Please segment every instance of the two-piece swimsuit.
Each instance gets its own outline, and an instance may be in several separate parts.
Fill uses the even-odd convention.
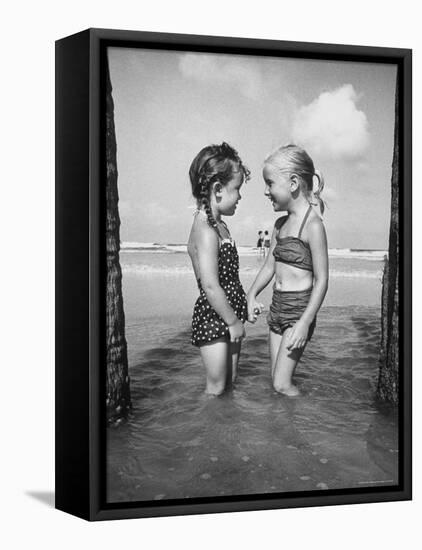
[[[231,238],[226,239],[220,239],[218,258],[218,269],[219,283],[223,290],[231,307],[232,307],[237,317],[244,323],[247,318],[247,303],[245,293],[239,278],[239,258],[235,243]],[[227,337],[229,333],[228,325],[224,321],[211,306],[201,285],[200,278],[197,281],[200,294],[194,306],[192,322],[192,344],[196,346],[200,346],[222,337]]]
[[[308,304],[313,286],[307,289],[299,291],[284,291],[274,288],[272,301],[267,318],[269,329],[277,334],[282,335],[286,329],[292,326],[300,319]],[[313,272],[312,257],[311,250],[309,244],[301,239],[301,234],[313,207],[310,205],[304,217],[297,237],[293,236],[279,237],[279,231],[288,218],[288,215],[280,218],[276,221],[275,227],[277,231],[276,237],[277,243],[274,249],[273,254],[276,262],[281,262],[303,270]],[[312,336],[316,323],[316,316],[309,327],[308,336],[308,341]]]

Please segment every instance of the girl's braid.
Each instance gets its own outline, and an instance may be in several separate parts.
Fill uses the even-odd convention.
[[[213,215],[209,199],[209,186],[208,179],[206,174],[202,174],[199,181],[200,191],[200,200],[205,212],[206,213],[209,225],[215,229],[218,233],[217,223]]]

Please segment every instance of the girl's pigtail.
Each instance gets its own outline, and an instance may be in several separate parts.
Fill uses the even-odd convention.
[[[318,187],[317,189],[313,191],[313,193],[319,204],[321,215],[323,215],[325,210],[325,202],[320,196],[324,188],[325,182],[324,183],[324,178],[322,174],[319,170],[314,170],[314,174],[318,180]]]
[[[204,174],[200,179],[200,191],[201,203],[207,216],[208,221],[209,225],[215,229],[218,233],[217,223],[213,216],[212,211],[209,200],[208,193],[207,177]]]

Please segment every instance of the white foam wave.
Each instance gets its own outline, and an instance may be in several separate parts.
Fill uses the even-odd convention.
[[[141,252],[164,253],[187,253],[187,244],[168,244],[136,242],[121,242],[121,250],[125,252]],[[388,253],[384,250],[346,249],[328,249],[329,256],[333,258],[356,259],[362,259],[374,261],[382,261]],[[239,256],[243,257],[250,256],[256,256],[260,255],[260,251],[256,247],[237,245]]]
[[[148,243],[138,242],[121,242],[121,248],[124,249],[135,249],[150,248],[156,246],[153,242]]]
[[[155,266],[144,264],[145,265],[130,264],[126,264],[122,263],[121,266],[123,273],[145,276],[154,275],[176,276],[179,275],[193,274],[193,269],[187,266],[174,266],[170,267],[162,266]]]
[[[140,265],[136,264],[128,264],[122,263],[122,269],[123,273],[128,274],[142,276],[158,275],[163,276],[170,276],[193,275],[193,269],[188,266],[173,266],[169,267],[144,264]],[[330,270],[330,277],[337,278],[352,278],[375,279],[382,280],[382,271],[371,271],[363,270],[351,271]],[[256,267],[245,267],[240,269],[240,273],[246,275],[255,275],[257,271]]]
[[[382,261],[386,255],[388,257],[388,252],[384,250],[375,250],[353,249],[329,249],[328,253],[330,257],[347,258],[362,259],[369,260]]]
[[[121,242],[121,250],[127,252],[127,251],[150,252],[187,252],[187,246],[184,244],[163,244],[151,242],[152,243],[136,242]]]
[[[382,271],[367,271],[363,270],[355,271],[349,270],[351,271],[346,271],[330,270],[329,275],[331,279],[331,277],[338,278],[358,278],[373,279],[377,279],[382,280]]]

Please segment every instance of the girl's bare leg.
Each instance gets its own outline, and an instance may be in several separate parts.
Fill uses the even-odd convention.
[[[282,337],[281,335],[277,334],[270,330],[269,333],[269,346],[271,365],[271,374],[272,380],[274,377],[274,372],[276,364],[277,358],[281,343]]]
[[[211,343],[202,345],[200,348],[201,357],[206,371],[206,386],[205,393],[212,395],[219,395],[225,391],[228,369],[230,346],[230,342],[225,337],[212,341]]]
[[[230,343],[229,352],[229,360],[228,362],[229,366],[229,370],[232,370],[228,374],[228,382],[234,384],[237,376],[237,371],[241,348],[241,343]]]
[[[278,392],[290,396],[296,396],[300,394],[299,390],[292,382],[292,377],[295,369],[303,353],[304,349],[305,348],[295,349],[291,351],[287,349],[286,345],[289,333],[291,329],[287,329],[282,335],[272,375],[274,389]]]

